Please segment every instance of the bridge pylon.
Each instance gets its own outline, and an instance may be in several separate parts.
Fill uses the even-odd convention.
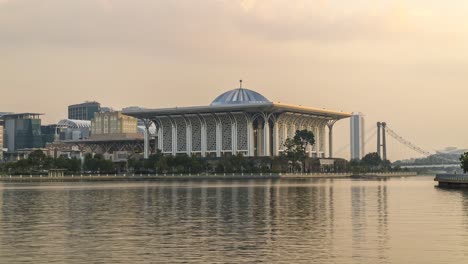
[[[383,160],[387,160],[387,151],[386,132],[386,122],[377,122],[377,153],[382,159]]]

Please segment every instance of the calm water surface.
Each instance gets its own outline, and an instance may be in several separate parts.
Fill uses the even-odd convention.
[[[399,179],[367,181],[346,179],[290,181],[183,182],[111,183],[72,183],[6,184],[0,185],[0,263],[172,263],[176,262],[231,263],[468,263],[468,191],[436,189],[432,177],[411,177]]]

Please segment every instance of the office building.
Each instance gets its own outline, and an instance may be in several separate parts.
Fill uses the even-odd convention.
[[[100,103],[94,101],[92,102],[87,102],[79,104],[73,105],[68,106],[68,119],[77,120],[89,120],[93,119],[95,113],[101,111],[101,107]]]
[[[137,125],[137,119],[123,114],[120,112],[116,111],[114,112],[100,113],[96,113],[94,118],[91,122],[91,138],[96,139],[100,138],[105,139],[128,138],[141,138],[141,135],[138,134]]]
[[[6,148],[8,153],[14,153],[20,150],[30,149],[37,148],[42,148],[43,144],[41,132],[41,123],[40,114],[36,113],[20,113],[18,114],[8,114],[3,116],[4,124],[4,148]]]
[[[365,128],[364,115],[359,112],[353,112],[350,121],[350,144],[351,156],[351,160],[355,159],[360,160],[365,154]]]

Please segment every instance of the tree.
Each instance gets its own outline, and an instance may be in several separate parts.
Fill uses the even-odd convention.
[[[79,172],[81,169],[81,161],[75,158],[70,159],[63,157],[58,157],[57,159],[53,159],[51,163],[50,168],[61,169],[65,169],[69,172]]]
[[[128,158],[127,164],[128,170],[132,172],[140,172],[143,166],[143,161],[139,159],[131,158],[129,160]]]
[[[29,167],[32,169],[40,169],[44,168],[44,164],[46,163],[50,164],[50,162],[48,158],[44,153],[43,151],[39,150],[35,150],[29,154],[27,159],[29,164]]]
[[[83,164],[84,170],[94,172],[101,172],[99,173],[106,172],[111,172],[115,171],[115,167],[112,161],[108,160],[104,160],[106,159],[100,154],[95,154],[94,157],[90,154],[89,153],[85,155],[84,166]]]
[[[379,153],[374,152],[373,153],[369,153],[364,156],[361,161],[361,164],[366,167],[371,169],[371,170],[376,168],[382,165],[382,160],[378,154]]]
[[[285,149],[284,154],[288,159],[288,160],[292,162],[293,170],[296,171],[297,162],[302,158],[302,151],[297,143],[293,140],[295,139],[287,138],[285,141],[284,145]]]
[[[147,171],[156,169],[155,168],[157,163],[162,156],[163,156],[161,151],[160,150],[156,150],[158,151],[154,154],[151,154],[147,160],[146,158],[143,162],[143,165],[144,167]]]
[[[43,151],[39,150],[35,150],[28,155],[28,159],[33,162],[35,163],[39,163],[45,159],[46,157],[46,156]]]
[[[303,169],[305,167],[306,151],[308,145],[315,145],[315,138],[313,132],[306,130],[297,130],[295,135],[292,139],[290,138],[286,139],[284,144],[285,150],[285,154],[292,163],[293,165],[293,169],[295,169],[298,161],[300,161]]]
[[[242,153],[238,153],[237,155],[234,155],[230,157],[230,164],[231,162],[233,172],[238,172],[243,173],[241,172],[245,171],[248,166],[248,164],[247,160],[243,155]]]
[[[203,171],[205,166],[204,161],[204,160],[200,158],[193,155],[190,158],[190,163],[191,173],[199,173]]]
[[[294,137],[294,141],[301,145],[304,151],[304,154],[307,147],[309,145],[314,145],[315,143],[315,138],[314,133],[305,129],[303,130],[297,130],[296,133]]]
[[[463,170],[464,173],[467,173],[468,171],[468,152],[465,152],[465,153],[461,155],[459,159],[460,161],[460,165]]]
[[[162,173],[166,173],[168,171],[169,167],[168,162],[168,158],[165,156],[161,156],[163,157],[160,157],[155,166],[157,171],[158,172]]]

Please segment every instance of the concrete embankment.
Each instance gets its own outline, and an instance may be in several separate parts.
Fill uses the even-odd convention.
[[[280,177],[282,179],[303,179],[322,178],[347,178],[352,176],[352,173],[297,173],[295,174],[281,174]]]
[[[417,173],[415,172],[387,172],[385,173],[370,173],[358,174],[351,176],[354,178],[370,178],[375,179],[392,178],[409,177],[413,176],[417,176]]]
[[[437,174],[434,180],[435,181],[437,181],[439,186],[441,187],[460,188],[467,188],[468,186],[468,174]]]
[[[371,173],[359,175],[354,175],[351,173],[264,173],[254,174],[250,173],[238,174],[222,174],[124,174],[78,175],[52,176],[42,175],[0,175],[0,182],[71,182],[116,181],[183,181],[206,180],[238,180],[261,179],[282,179],[286,180],[291,179],[303,179],[348,178],[356,178],[381,179],[393,177],[400,177],[415,176],[417,173]]]
[[[195,175],[173,174],[161,174],[157,175],[145,174],[112,174],[90,175],[69,175],[53,177],[44,175],[9,175],[0,177],[0,182],[73,182],[116,181],[173,181],[196,180],[222,180],[253,179],[278,179],[281,177],[277,174],[271,174],[254,174],[250,175],[228,174],[215,174],[211,175],[199,174]]]

